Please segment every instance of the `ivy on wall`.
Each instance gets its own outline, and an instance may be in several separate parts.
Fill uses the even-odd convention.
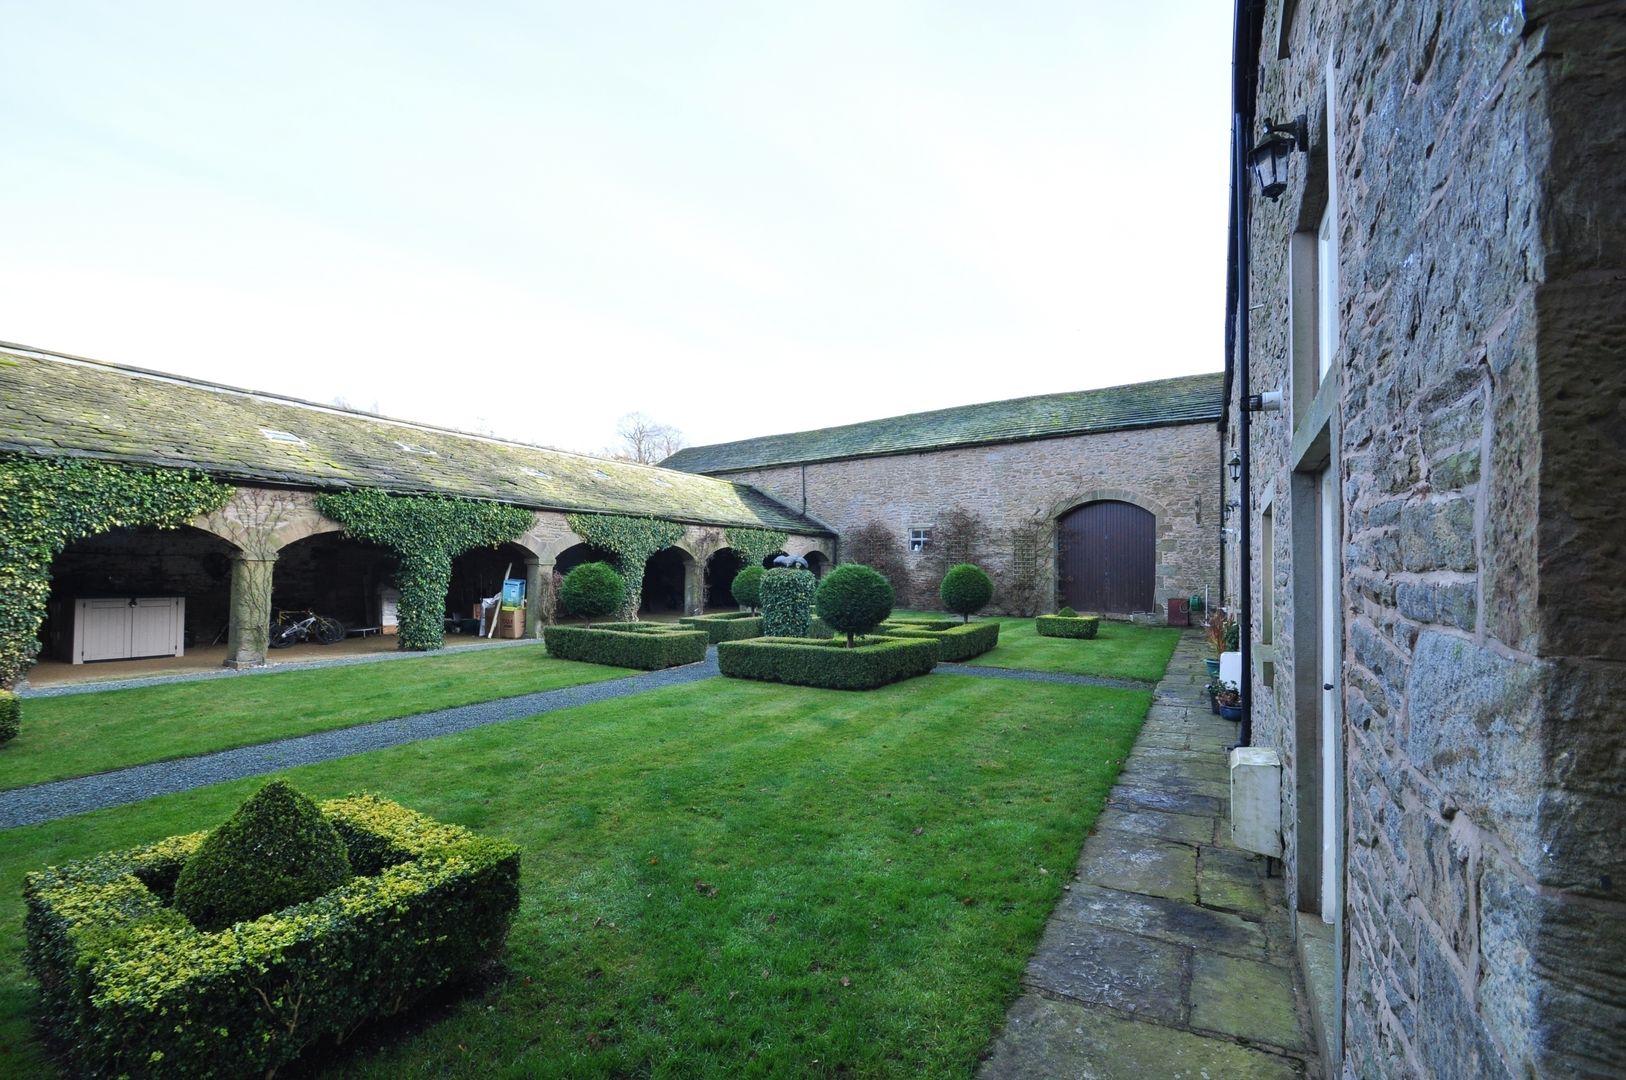
[[[38,635],[49,599],[51,562],[71,542],[121,527],[174,528],[225,506],[235,489],[191,470],[140,469],[88,460],[0,457],[0,687],[10,687],[27,671],[39,649]]]
[[[316,502],[319,512],[343,525],[350,536],[391,548],[400,557],[396,576],[399,593],[399,649],[418,651],[438,649],[444,644],[444,615],[453,559],[473,547],[493,547],[518,538],[533,524],[532,511],[502,504],[439,496],[399,496],[369,488],[317,495]]]
[[[568,514],[566,520],[570,528],[587,543],[611,552],[616,556],[616,568],[626,581],[626,596],[623,613],[626,618],[635,620],[641,603],[642,580],[648,559],[656,553],[676,543],[685,534],[682,524],[654,518],[598,514]]]
[[[766,558],[784,549],[789,537],[786,532],[751,528],[730,528],[723,531],[727,545],[740,554],[744,566],[761,566]]]

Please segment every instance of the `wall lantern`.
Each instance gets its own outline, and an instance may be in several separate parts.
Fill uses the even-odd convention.
[[[1234,453],[1227,463],[1229,470],[1230,477],[1233,482],[1240,482],[1242,463],[1240,457]]]
[[[1265,133],[1247,155],[1259,191],[1264,197],[1275,201],[1286,191],[1289,160],[1294,150],[1308,154],[1307,118],[1302,115],[1291,122],[1279,125],[1274,123],[1267,117],[1265,121]]]

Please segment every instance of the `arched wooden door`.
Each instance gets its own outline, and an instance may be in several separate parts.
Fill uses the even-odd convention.
[[[1064,515],[1058,522],[1058,579],[1061,602],[1081,612],[1125,613],[1155,610],[1155,519],[1153,513],[1125,501],[1098,501],[1085,504]]]

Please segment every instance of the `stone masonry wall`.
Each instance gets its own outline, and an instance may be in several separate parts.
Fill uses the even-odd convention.
[[[1622,778],[1626,771],[1626,575],[1621,568],[1626,438],[1626,22],[1619,4],[1318,2],[1270,7],[1265,20],[1259,117],[1309,116],[1318,153],[1336,131],[1330,162],[1295,155],[1293,185],[1277,204],[1253,198],[1252,389],[1293,388],[1295,343],[1303,355],[1307,318],[1292,296],[1293,232],[1315,228],[1331,171],[1337,190],[1341,330],[1329,449],[1342,494],[1341,686],[1344,814],[1343,1073],[1347,1076],[1521,1077],[1626,1075],[1626,872]],[[1254,641],[1264,634],[1261,515],[1268,497],[1274,524],[1273,640],[1257,654],[1273,664],[1273,685],[1256,682],[1255,741],[1282,751],[1288,884],[1301,911],[1299,854],[1318,839],[1296,835],[1316,748],[1299,740],[1315,721],[1303,714],[1316,657],[1294,655],[1313,606],[1293,537],[1313,534],[1305,503],[1307,394],[1288,393],[1299,408],[1253,417]]]
[[[1200,594],[1217,586],[1220,513],[1217,486],[1219,443],[1211,424],[1193,424],[988,446],[733,472],[725,478],[750,483],[795,510],[804,507],[810,515],[844,535],[870,522],[881,522],[895,533],[902,556],[919,572],[922,555],[907,552],[908,529],[933,526],[938,516],[956,508],[979,514],[990,536],[985,562],[998,581],[1014,572],[1011,528],[1027,521],[1048,523],[1086,500],[1127,497],[1154,511],[1158,528],[1156,598],[1160,610],[1168,598]],[[1055,546],[1052,531],[1037,560],[1042,596],[1054,597]],[[916,581],[911,603],[935,603],[936,581]],[[997,592],[992,609],[1004,610]]]

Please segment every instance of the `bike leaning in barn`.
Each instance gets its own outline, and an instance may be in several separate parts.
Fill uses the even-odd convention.
[[[346,635],[345,626],[338,620],[309,611],[279,612],[270,629],[269,642],[270,648],[286,648],[296,644],[312,641],[325,645],[331,645],[343,640]]]

